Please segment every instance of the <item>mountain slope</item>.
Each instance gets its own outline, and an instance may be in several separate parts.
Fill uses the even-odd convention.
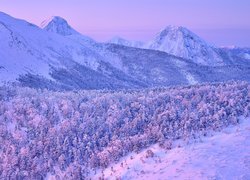
[[[94,50],[75,40],[58,34],[45,31],[34,25],[22,20],[15,19],[4,13],[0,13],[0,30],[1,34],[0,41],[0,66],[4,68],[0,68],[0,78],[1,82],[6,81],[14,82],[18,79],[23,85],[33,86],[34,81],[36,81],[38,77],[40,81],[53,85],[58,84],[63,87],[68,86],[72,88],[88,88],[88,83],[92,83],[89,87],[96,89],[108,87],[114,88],[123,87],[137,87],[139,83],[131,79],[124,73],[112,67],[109,63],[104,61],[100,54]],[[71,84],[65,84],[65,75],[69,79],[71,79]],[[74,76],[71,76],[73,71]]]
[[[119,177],[124,180],[129,179],[193,179],[194,177],[198,179],[250,179],[250,123],[249,119],[245,119],[243,123],[235,127],[227,128],[220,133],[216,133],[214,136],[202,139],[200,143],[194,143],[180,147],[176,147],[170,150],[161,149],[158,145],[151,146],[150,148],[146,149],[138,154],[133,153],[126,157],[119,163],[111,165],[112,167],[106,168],[103,173],[99,172],[93,177],[94,179],[103,176],[107,179],[115,179]],[[153,157],[148,157],[148,152],[153,152]],[[124,166],[120,166],[123,162]]]
[[[70,26],[67,21],[59,17],[55,17],[43,24],[43,29],[40,28],[23,20],[16,19],[4,13],[0,13],[0,83],[7,82],[11,82],[18,83],[24,86],[39,88],[60,89],[122,89],[166,86],[195,84],[203,82],[217,82],[231,80],[245,80],[250,81],[250,71],[249,50],[245,49],[230,50],[226,49],[215,49],[193,35],[188,38],[194,39],[195,48],[198,42],[197,49],[185,48],[182,40],[169,45],[176,47],[182,46],[184,51],[178,51],[175,49],[177,53],[185,53],[179,56],[194,54],[194,59],[179,57],[163,51],[148,49],[128,47],[130,45],[122,45],[111,43],[99,43],[90,38],[79,33]],[[223,64],[213,58],[213,53],[223,58]],[[203,51],[205,47],[206,56],[199,56]],[[184,38],[182,33],[178,30],[177,34],[182,34],[180,37]],[[167,35],[163,39],[172,37]]]
[[[169,54],[161,51],[134,48],[122,46],[111,44],[106,44],[104,52],[112,52],[112,57],[118,61],[120,61],[122,65],[120,70],[121,70],[130,76],[144,82],[150,86],[148,87],[161,86],[182,85],[195,84],[205,82],[221,82],[231,80],[239,80],[250,81],[250,62],[242,64],[235,64],[229,63],[222,66],[210,66],[202,65],[195,63],[191,60],[178,57]]]
[[[0,70],[2,81],[7,80],[14,81],[18,79],[22,85],[29,86],[40,87],[40,84],[46,84],[46,87],[54,86],[69,89],[75,88],[94,89],[100,89],[107,88],[111,89],[124,88],[133,88],[159,86],[182,84],[188,84],[187,80],[179,71],[173,62],[167,60],[171,58],[167,54],[163,56],[156,51],[140,50],[135,49],[117,45],[112,45],[100,44],[93,42],[89,43],[85,41],[85,38],[76,38],[79,37],[84,37],[79,34],[73,34],[65,36],[53,31],[42,30],[38,27],[27,23],[27,22],[15,19],[5,14],[2,14],[0,21],[6,24],[12,33],[2,32],[3,36],[11,36],[11,33],[20,39],[19,44],[26,43],[23,48],[28,50],[18,50],[19,45],[17,43],[10,48],[6,40],[0,46],[5,47],[6,51],[0,51],[3,55],[1,61],[1,66],[5,68]],[[53,22],[54,30],[58,30],[62,32],[60,23]],[[17,63],[20,63],[18,69],[12,65]],[[9,78],[9,73],[11,68],[13,77]],[[154,63],[157,67],[151,69]],[[46,30],[50,23],[44,27]],[[123,53],[128,55],[125,59]],[[59,22],[67,22],[60,19]],[[12,52],[10,55],[5,52]],[[136,62],[135,59],[142,59]],[[59,27],[54,27],[58,24]],[[122,53],[119,53],[120,49]]]
[[[240,48],[234,47],[236,48],[220,48],[218,49],[221,55],[227,64],[238,65],[245,66],[249,66],[250,60],[250,48]]]
[[[149,85],[149,87],[160,86],[165,86],[183,84],[190,84],[184,72],[186,70],[186,66],[189,66],[190,64],[182,59],[168,54],[164,52],[160,52],[152,50],[148,50],[116,45],[112,44],[106,44],[105,47],[105,51],[110,52],[114,55],[112,56],[120,60],[122,64],[121,70],[130,76],[144,83]]]
[[[223,64],[223,60],[222,59],[216,51],[216,49],[207,43],[199,37],[187,29],[183,27],[167,26],[166,28],[159,32],[153,40],[145,45],[144,48],[157,50],[166,52],[173,55],[181,57],[187,59],[191,59],[193,62],[204,65],[219,65]]]
[[[250,87],[248,82],[222,83],[206,84],[193,86],[165,88],[156,88],[139,90],[105,91],[88,91],[84,90],[76,91],[58,92],[8,86],[0,86],[0,117],[1,121],[0,130],[2,144],[0,150],[0,180],[9,177],[13,179],[47,179],[88,179],[92,172],[100,168],[109,170],[114,162],[113,170],[127,172],[126,163],[121,164],[122,160],[127,159],[131,153],[140,153],[145,149],[159,143],[168,152],[163,160],[168,160],[170,152],[176,152],[173,157],[179,160],[185,160],[181,154],[175,151],[175,147],[179,145],[181,141],[192,143],[194,141],[199,142],[215,131],[220,131],[229,126],[237,126],[240,122],[238,117],[250,115]],[[215,147],[229,153],[237,150],[237,144],[233,144],[229,151],[220,146],[237,141],[241,144],[239,151],[246,153],[236,160],[248,163],[249,152],[247,144],[242,144],[249,141],[249,132],[246,139],[233,140],[230,136]],[[147,158],[135,162],[141,163],[152,172],[152,167],[157,173],[161,170],[142,162]],[[197,152],[202,152],[205,148],[200,148],[191,156],[194,163],[198,158]],[[166,161],[161,162],[153,165],[168,165]],[[179,161],[174,164],[165,168],[170,168],[179,165]],[[218,154],[219,160],[224,160],[223,154]],[[185,148],[187,154],[194,149]],[[134,163],[132,162],[130,168],[133,172]],[[244,164],[238,164],[238,166],[244,167]],[[209,156],[204,159],[209,161]],[[140,157],[135,155],[136,160]],[[154,160],[159,161],[157,156]],[[105,178],[100,174],[101,179]],[[169,151],[170,147],[174,151]],[[147,154],[151,157],[152,153]]]

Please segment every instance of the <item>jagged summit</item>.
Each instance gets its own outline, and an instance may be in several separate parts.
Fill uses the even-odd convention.
[[[217,53],[214,47],[195,34],[191,31],[184,27],[180,26],[167,26],[158,33],[153,40],[148,43],[144,46],[144,48],[157,50],[164,51],[170,54],[181,57],[186,59],[190,59],[197,63],[205,65],[217,65],[222,63],[222,60]]]
[[[191,31],[185,27],[181,26],[176,26],[170,25],[168,26],[167,26],[159,32],[156,36],[156,38],[165,38],[165,37],[170,35],[174,38],[180,36],[190,36],[190,38],[205,42],[204,40],[203,40]]]
[[[175,31],[191,31],[186,28],[187,27],[181,26],[169,25],[164,28],[160,30],[162,31],[159,32],[170,31],[168,30]]]
[[[64,18],[58,16],[54,16],[46,20],[41,23],[41,28],[42,28],[50,32],[52,32],[65,36],[77,34],[80,34],[77,31],[72,28]]]

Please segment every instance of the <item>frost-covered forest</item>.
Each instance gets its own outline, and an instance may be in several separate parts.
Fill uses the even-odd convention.
[[[218,131],[223,128],[238,123],[239,116],[250,116],[250,84],[245,82],[227,82],[229,83],[207,84],[182,87],[160,88],[143,90],[117,91],[84,91],[56,92],[9,86],[4,86],[0,88],[0,174],[0,179],[43,179],[50,175],[57,175],[67,179],[85,179],[93,169],[104,168],[123,157],[131,152],[139,152],[143,149],[157,143],[167,149],[171,149],[172,142],[178,139],[186,140],[198,138],[205,135],[210,131]]]

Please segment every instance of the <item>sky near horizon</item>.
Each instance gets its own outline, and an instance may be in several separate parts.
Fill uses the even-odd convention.
[[[14,17],[24,19],[34,24],[39,25],[44,20],[52,16],[60,16],[66,19],[70,25],[83,34],[92,37],[97,40],[102,41],[108,40],[114,36],[120,36],[129,39],[147,41],[153,38],[158,31],[168,25],[184,26],[191,30],[211,43],[220,46],[228,46],[232,45],[241,46],[246,46],[250,47],[250,0],[161,0],[105,0],[101,1],[93,0],[29,0],[0,0],[0,11],[4,12]]]

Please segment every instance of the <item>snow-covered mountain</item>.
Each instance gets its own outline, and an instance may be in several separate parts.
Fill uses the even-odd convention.
[[[166,52],[173,55],[187,59],[191,59],[193,62],[198,63],[204,65],[221,65],[223,64],[223,60],[217,52],[215,47],[214,47],[210,45],[201,38],[196,35],[189,30],[183,27],[172,26],[168,26],[159,32],[153,40],[145,45],[144,48],[157,50]]]
[[[0,53],[1,57],[0,66],[1,81],[19,81],[22,85],[36,87],[50,87],[69,88],[100,89],[107,88],[111,89],[124,88],[132,88],[158,86],[180,84],[189,84],[185,72],[179,68],[176,64],[179,58],[170,56],[167,54],[149,50],[137,50],[133,48],[111,44],[100,44],[93,41],[86,41],[86,37],[76,33],[70,34],[66,36],[60,33],[64,31],[67,32],[71,31],[76,32],[66,24],[67,31],[61,24],[61,22],[66,23],[66,21],[60,18],[52,19],[52,22],[47,22],[47,26],[42,29],[25,21],[13,18],[6,14],[1,13],[0,17],[1,29],[1,49]],[[51,31],[47,31],[52,23],[53,27]]]
[[[57,33],[64,36],[80,34],[70,26],[66,20],[58,16],[54,16],[46,20],[41,23],[41,28],[45,29],[46,31],[53,32]]]
[[[142,48],[144,45],[144,43],[139,41],[135,41],[127,40],[123,38],[117,36],[115,37],[114,37],[106,43],[110,43],[124,46],[139,48]]]
[[[54,17],[42,23],[42,28],[22,20],[14,18],[4,13],[0,13],[0,82],[17,82],[24,86],[55,89],[104,89],[139,88],[186,84],[195,84],[201,82],[235,80],[250,80],[250,71],[249,50],[239,50],[217,49],[210,46],[190,32],[183,28],[176,34],[183,38],[184,33],[191,41],[185,44],[171,40],[174,47],[181,45],[184,51],[174,51],[185,54],[175,54],[168,52],[156,50],[130,47],[128,46],[140,46],[126,43],[108,43],[99,43],[92,39],[79,33],[75,30],[62,18],[58,17]],[[183,55],[190,56],[191,53],[195,59],[189,58]],[[172,44],[159,40],[159,42],[163,42],[169,46]],[[166,34],[163,39],[172,37]],[[219,59],[213,58],[219,55]],[[173,37],[177,38],[172,31]]]
[[[54,16],[42,22],[40,26],[43,29],[49,32],[55,33],[72,39],[76,41],[81,43],[86,46],[92,45],[93,46],[96,42],[91,38],[87,36],[85,36],[81,34],[71,27],[65,19],[61,17],[57,16]]]
[[[138,87],[135,85],[131,84],[127,75],[113,68],[111,64],[105,62],[103,57],[94,50],[77,41],[73,38],[67,37],[54,33],[48,32],[34,25],[22,20],[16,19],[4,13],[0,13],[0,63],[0,78],[1,82],[6,81],[12,82],[17,80],[21,82],[25,85],[37,87],[44,86],[58,86],[90,89],[127,87]],[[81,38],[81,42],[84,42],[85,38]],[[126,80],[119,80],[119,76]]]

